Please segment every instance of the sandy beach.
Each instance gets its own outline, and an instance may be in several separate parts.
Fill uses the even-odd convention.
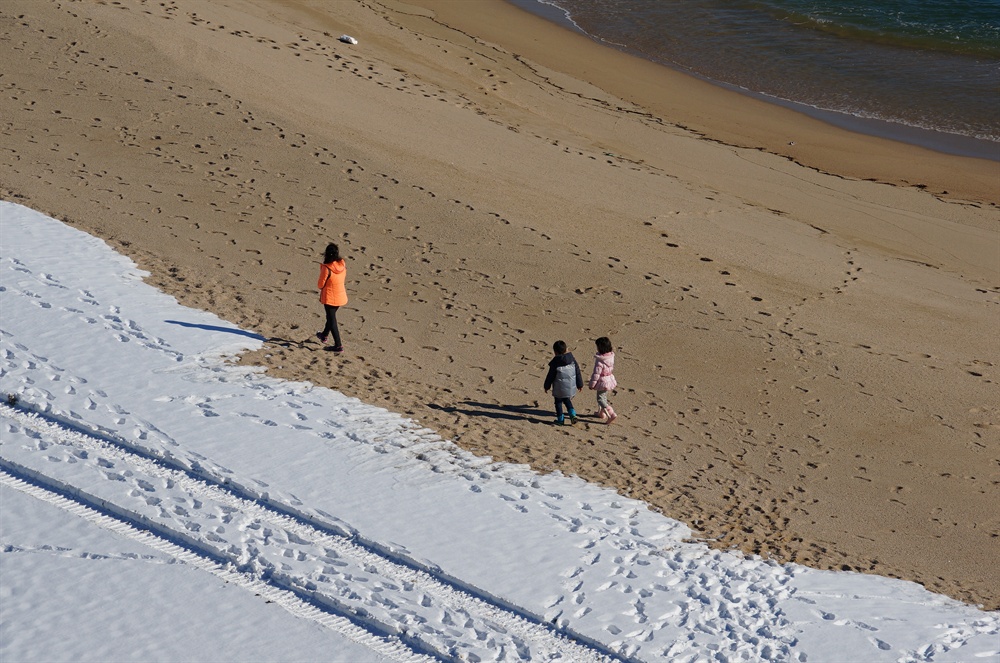
[[[0,197],[37,209],[105,239],[151,273],[148,280],[185,304],[205,309],[270,339],[264,350],[240,358],[280,377],[321,384],[412,417],[473,452],[610,486],[694,527],[705,540],[784,561],[900,577],[973,604],[1000,609],[1000,380],[997,328],[1000,317],[1000,163],[945,155],[845,131],[632,58],[496,0],[335,2],[272,0],[83,1],[10,0],[1,6]],[[607,335],[617,350],[616,423],[598,424],[593,391],[576,396],[581,424],[554,428],[552,401],[541,389],[553,340],[564,339],[589,376],[596,337]],[[347,254],[349,305],[338,314],[347,352],[337,356],[316,342],[322,311],[315,286],[322,249],[332,240]]]

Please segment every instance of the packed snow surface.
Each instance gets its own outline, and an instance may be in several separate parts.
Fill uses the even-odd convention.
[[[981,611],[903,581],[862,574],[820,571],[714,550],[690,540],[690,529],[630,499],[583,481],[473,456],[411,420],[318,385],[282,381],[226,360],[243,349],[261,347],[264,339],[203,311],[188,309],[141,281],[145,273],[97,239],[22,206],[0,201],[0,384],[5,404],[0,404],[0,661],[206,660],[461,661],[983,661],[1000,659],[1000,613]]]

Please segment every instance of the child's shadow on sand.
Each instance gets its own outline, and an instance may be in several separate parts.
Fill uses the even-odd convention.
[[[472,417],[486,417],[494,419],[515,420],[523,420],[532,423],[549,423],[554,417],[554,410],[539,408],[537,401],[533,404],[517,405],[508,405],[494,404],[470,401],[464,401],[461,405],[467,407],[448,407],[432,404],[428,407],[446,412],[463,414]]]

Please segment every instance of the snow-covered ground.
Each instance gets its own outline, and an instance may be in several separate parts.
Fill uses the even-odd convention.
[[[203,311],[188,309],[142,282],[143,273],[101,241],[24,207],[0,201],[0,547],[0,661],[300,661],[545,660],[580,661],[984,661],[1000,659],[1000,613],[976,610],[902,580],[781,565],[684,541],[691,531],[632,500],[572,477],[547,475],[473,456],[399,415],[312,384],[284,382],[224,361],[234,351],[261,346],[262,339]]]

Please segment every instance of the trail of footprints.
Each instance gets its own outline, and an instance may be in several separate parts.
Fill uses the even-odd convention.
[[[221,193],[233,186],[236,190],[222,208],[215,200],[206,205],[213,211],[246,220],[268,214],[261,226],[275,228],[271,214],[280,213],[283,225],[292,236],[305,223],[297,217],[294,205],[275,201],[269,192],[259,193],[259,184],[251,171],[267,174],[262,162],[241,158],[239,148],[221,145],[212,135],[199,139],[182,129],[180,124],[164,125],[172,113],[154,112],[151,116],[152,121],[141,129],[118,126],[119,143],[124,147],[143,149],[155,144],[149,155],[185,174],[197,174],[202,168],[197,161],[180,159],[177,155],[187,150],[194,156],[207,158],[205,177],[219,187],[215,193]],[[93,54],[74,42],[72,52],[73,61],[78,64],[87,57],[87,64],[105,69],[109,74],[129,77],[146,85],[162,85],[169,96],[189,106],[188,98],[216,95],[217,101],[202,102],[221,118],[229,114],[244,115],[241,121],[256,131],[270,131],[291,148],[308,147],[309,142],[304,134],[289,135],[273,122],[257,121],[252,112],[242,109],[242,103],[218,89],[196,91],[169,81],[160,82],[137,71],[127,71]],[[171,192],[161,185],[147,184],[148,192],[162,196],[172,195],[183,205],[196,205],[200,202],[187,197],[183,190]],[[76,166],[83,184],[107,175],[115,179],[116,186],[123,186],[122,176],[91,171],[84,162]],[[164,18],[178,18],[178,7],[173,3],[147,3],[145,12],[161,11]],[[242,263],[264,266],[265,244],[242,249],[249,255]],[[311,43],[301,35],[299,48],[316,49],[326,57],[342,57],[332,52],[333,46],[319,42]],[[358,176],[365,171],[356,161],[348,159],[349,166],[343,169],[349,182],[362,184]],[[332,165],[337,158],[326,148],[320,147],[311,152],[319,165]],[[216,26],[192,12],[188,17],[191,24],[222,31],[226,26]],[[87,128],[105,130],[109,128],[101,117],[94,117]],[[273,236],[279,244],[294,248],[293,237]],[[191,241],[196,251],[203,251],[197,238],[184,238],[173,232],[174,239]],[[166,210],[151,201],[145,204],[156,214]],[[319,232],[324,229],[323,218],[308,225]],[[319,197],[320,186],[313,184],[306,195]],[[398,186],[399,181],[384,174],[375,175]],[[470,212],[475,211],[472,206],[453,199],[452,204],[462,205]],[[496,212],[490,215],[505,224],[511,223]],[[278,47],[274,41],[255,36],[260,41]],[[193,208],[186,218],[195,218],[200,215]],[[165,147],[174,155],[164,160]],[[253,36],[236,29],[237,36]],[[388,200],[388,196],[379,192],[379,199]],[[62,115],[62,110],[53,108],[52,113]],[[249,169],[252,173],[240,173],[241,169]],[[202,221],[195,221],[192,226],[200,226]],[[78,161],[75,154],[67,160]],[[397,220],[404,221],[403,215],[397,215]],[[68,115],[62,119],[73,121]]]
[[[316,206],[301,205],[299,200],[278,200],[266,184],[272,178],[290,178],[296,165],[308,160],[312,172],[299,191],[308,199],[326,201],[328,194],[323,181],[333,175],[341,181],[330,207],[334,213],[351,214],[363,199],[366,212],[355,215],[354,225],[368,230],[368,237],[380,227],[393,238],[414,245],[416,259],[429,266],[447,255],[431,243],[420,244],[419,226],[409,218],[402,191],[421,194],[426,200],[454,206],[469,215],[509,227],[513,223],[498,212],[479,211],[470,203],[439,195],[417,184],[403,182],[384,173],[370,173],[359,161],[313,142],[307,134],[285,130],[218,88],[198,89],[114,64],[79,42],[66,45],[68,61],[100,68],[109,75],[162,89],[165,109],[177,104],[189,112],[208,111],[217,118],[219,131],[195,137],[173,110],[152,112],[142,125],[126,126],[96,110],[87,119],[69,112],[79,101],[90,101],[88,108],[101,108],[108,95],[78,86],[73,97],[59,101],[48,95],[28,100],[28,91],[13,80],[6,83],[2,92],[23,105],[20,112],[49,113],[62,124],[74,125],[97,140],[112,134],[123,149],[143,151],[152,160],[182,176],[206,178],[220,195],[206,204],[189,196],[182,185],[161,184],[172,178],[157,178],[145,186],[144,212],[129,212],[152,222],[161,213],[192,220],[192,226],[211,228],[211,218],[202,218],[205,210],[255,226],[260,242],[243,247],[242,265],[270,266],[267,256],[272,241],[295,252],[327,235],[331,219],[308,212]],[[414,286],[414,302],[425,305],[438,300],[445,316],[465,320],[470,328],[462,342],[484,342],[501,352],[511,352],[525,341],[522,329],[497,324],[498,317],[458,306],[456,294],[427,279],[429,271],[408,271],[399,276],[367,248],[367,240],[356,246],[351,233],[345,233],[346,243],[370,264],[361,274],[386,288]],[[447,92],[430,89],[405,72],[382,73],[379,64],[355,54],[343,55],[330,34],[321,39],[298,35],[298,41],[282,45],[273,39],[213,24],[193,13],[187,18],[192,25],[254,40],[273,50],[289,48],[298,56],[413,94],[419,94],[451,103],[471,105],[468,100],[448,98]],[[113,204],[111,192],[128,186],[120,174],[94,170],[77,154],[64,154],[56,138],[38,135],[29,140],[47,141],[55,155],[63,155],[67,166],[48,162],[47,167],[68,167],[79,177],[81,196],[93,189],[104,207]],[[640,276],[648,285],[665,288],[672,296],[664,299],[664,306],[696,306],[706,317],[706,326],[734,319],[708,294],[691,285],[674,284],[659,274],[650,271]],[[750,301],[761,304],[752,318],[743,318],[749,332],[761,335],[773,349],[783,343],[818,344],[812,332],[794,326],[794,309],[782,320],[772,319],[780,339],[758,325],[776,314],[758,294],[746,293]],[[260,135],[262,140],[293,153],[277,171],[259,160],[246,157],[239,146],[226,145],[218,136],[234,121]],[[718,269],[712,258],[693,254],[662,232],[664,250],[683,254],[718,272],[724,288],[740,288],[729,269]],[[158,339],[146,339],[112,313],[87,318],[115,328],[123,342],[137,341],[155,345]],[[862,275],[855,256],[848,251],[844,279],[818,299],[845,293]],[[611,272],[627,276],[629,264],[617,256],[600,257],[574,246],[577,260],[604,263]],[[453,268],[478,287],[493,291],[498,285],[479,271],[461,265]],[[965,367],[970,376],[992,383],[995,366],[977,358]],[[281,275],[277,286],[262,285],[262,291],[310,292],[290,283],[288,270],[274,270]],[[530,242],[553,243],[553,238],[537,229],[515,223],[512,230],[529,235]],[[176,3],[145,3],[149,11],[162,11],[165,18],[180,19]],[[212,251],[197,239],[173,234],[177,240],[190,241],[195,251]],[[422,345],[423,351],[440,352],[444,345]],[[20,40],[15,50],[32,49],[31,41]],[[576,293],[582,295],[606,295],[598,288]],[[15,124],[0,125],[3,134],[10,136]],[[176,280],[186,280],[183,270],[174,267]],[[768,399],[770,386],[765,383],[761,399]],[[209,231],[234,244],[223,231]],[[15,151],[11,168],[21,169]],[[87,22],[95,38],[103,33]],[[428,285],[439,290],[432,295],[423,289]],[[488,388],[478,387],[479,394],[488,395]],[[196,105],[191,98],[210,99]],[[675,423],[694,432],[685,421]],[[610,166],[622,162],[612,155]],[[39,180],[48,184],[43,168]],[[142,113],[134,103],[126,107]],[[113,184],[100,186],[107,177]],[[379,220],[393,218],[393,225]],[[410,356],[415,365],[421,358]]]
[[[206,481],[84,435],[53,437],[53,427],[21,418],[20,425],[7,418],[7,435],[34,442],[34,454],[29,444],[21,444],[12,458],[2,460],[5,471],[27,472],[44,485],[59,485],[60,465],[69,464],[103,475],[105,482],[91,482],[76,495],[86,505],[129,522],[138,522],[158,536],[182,541],[198,556],[225,560],[242,573],[312,601],[331,614],[364,617],[359,621],[374,633],[395,636],[419,651],[441,655],[449,653],[471,660],[493,660],[514,656],[519,660],[559,653],[591,661],[609,660],[605,654],[556,635],[551,629],[489,604],[480,597],[451,587],[423,570],[407,566],[404,560],[362,545],[336,522],[320,528],[293,514],[295,506],[244,499],[237,491],[221,489],[215,481]],[[123,494],[119,484],[132,488]]]
[[[674,624],[698,625],[711,633],[721,618],[738,625],[731,644],[734,652],[761,647],[777,648],[791,656],[790,643],[777,638],[768,641],[739,635],[757,632],[763,622],[775,627],[774,605],[789,597],[783,587],[789,576],[777,566],[749,565],[733,581],[771,598],[765,603],[744,601],[741,595],[722,593],[718,573],[732,573],[719,553],[654,552],[652,557],[632,549],[633,537],[639,536],[639,512],[624,510],[620,517],[592,514],[590,504],[568,504],[559,492],[545,491],[537,481],[523,479],[515,471],[497,497],[521,514],[540,509],[570,532],[583,535],[580,565],[566,572],[565,593],[546,606],[545,622],[563,625],[607,618],[592,614],[586,607],[588,595],[608,592],[634,597],[620,618],[600,626],[610,635],[621,638],[615,646],[628,657],[639,652],[640,643]],[[173,522],[209,547],[230,547],[234,531],[253,537],[259,529],[273,545],[284,545],[282,536],[253,525],[238,527],[233,519],[244,519],[243,509],[215,507],[205,494],[181,500],[160,495],[184,477],[146,479],[144,473],[120,467],[119,458],[97,449],[82,454],[71,448],[61,451],[39,435],[36,448],[51,464],[93,462],[108,481],[134,483],[131,496],[146,506],[127,507],[155,515],[156,521]],[[266,491],[272,498],[301,506],[294,497],[275,494],[264,482],[235,479],[231,471],[194,452],[175,455],[179,442],[121,408],[106,391],[95,389],[82,393],[66,391],[66,397],[31,385],[23,394],[27,401],[51,403],[45,409],[58,420],[63,416],[88,428],[133,431],[131,438],[114,440],[156,458],[168,459],[171,465],[226,480],[258,495]],[[498,478],[491,460],[457,456],[434,433],[414,431],[409,442],[398,438],[357,440],[379,453],[413,444],[413,459],[426,463],[435,471],[451,473],[467,481],[471,492],[482,492],[483,483]],[[276,420],[245,411],[221,398],[216,416],[252,417],[263,426],[312,431],[322,439],[350,419],[372,420],[374,412],[342,412],[330,418],[328,407],[292,391],[282,395],[284,419]],[[35,371],[43,368],[58,378],[51,382],[87,383],[37,355],[5,331],[4,375],[15,376],[23,369]],[[69,292],[50,276],[41,275],[42,288],[85,306],[100,308],[100,303],[89,291]],[[316,557],[309,551],[290,544],[287,550],[277,549],[281,573],[295,573],[296,562],[311,563]],[[106,332],[117,338],[118,330],[126,330],[137,338],[148,338],[140,324],[122,317],[114,307],[109,307],[111,320]],[[210,399],[169,396],[161,398],[207,417],[216,406]],[[669,656],[697,651],[697,641],[678,641],[669,647]],[[663,582],[648,586],[641,578],[653,562],[663,566],[656,572]],[[621,551],[596,550],[596,540],[615,541],[621,536]],[[315,591],[334,570],[309,576],[309,591]],[[151,352],[170,352],[162,343],[142,346]],[[11,268],[22,273],[30,273],[24,265],[11,260]],[[264,389],[249,378],[249,390]],[[671,609],[663,611],[664,594]],[[260,557],[267,568],[273,563]]]
[[[188,532],[187,539],[225,555],[240,554],[241,565],[255,559],[281,577],[288,573],[292,588],[302,583],[311,592],[321,591],[334,569],[296,579],[297,561],[310,568],[319,555],[302,544],[304,533],[286,537],[266,523],[260,524],[247,511],[252,505],[222,504],[202,488],[181,499],[175,493],[191,482],[188,476],[158,469],[158,462],[219,481],[256,495],[264,494],[297,508],[303,504],[292,496],[278,494],[262,482],[238,478],[200,454],[175,452],[179,442],[121,408],[106,391],[92,390],[84,394],[66,392],[71,399],[31,387],[22,393],[26,400],[51,403],[45,408],[56,423],[63,417],[89,430],[135,430],[131,439],[115,436],[110,444],[53,444],[47,434],[33,435],[35,451],[51,464],[92,463],[108,482],[133,484],[134,505],[119,505],[129,513],[146,513],[152,521]],[[576,621],[590,616],[582,607],[588,592],[635,592],[640,600],[622,617],[635,625],[627,627],[619,620],[605,627],[610,634],[623,636],[618,646],[631,656],[640,647],[630,643],[635,627],[651,635],[675,622],[675,613],[650,615],[644,608],[646,601],[657,602],[657,592],[687,592],[690,598],[677,607],[688,623],[703,622],[708,629],[721,615],[744,614],[740,627],[752,632],[763,619],[773,624],[772,607],[706,593],[696,585],[726,565],[716,554],[695,558],[679,552],[661,573],[664,585],[650,589],[629,588],[642,581],[629,569],[642,569],[651,561],[631,548],[640,526],[637,510],[622,510],[620,516],[592,515],[590,504],[567,504],[562,494],[544,490],[539,483],[512,470],[497,497],[521,513],[539,509],[571,532],[588,535],[580,559],[590,569],[585,578],[576,579],[571,593],[548,606],[545,621],[566,627],[567,621],[560,616],[573,606]],[[458,456],[431,431],[413,431],[406,440],[397,435],[389,438],[353,439],[380,453],[413,445],[413,459],[426,463],[435,471],[451,473],[467,481],[471,492],[482,492],[481,484],[504,476],[490,460]],[[222,416],[255,417],[264,425],[310,430],[321,437],[336,430],[351,419],[371,420],[376,413],[359,406],[328,419],[316,418],[329,411],[328,406],[292,393],[283,394],[285,421],[273,421],[228,405]],[[44,367],[61,380],[87,384],[35,354],[6,332],[4,373],[11,377],[22,369],[37,370]],[[762,593],[781,595],[782,569],[765,566],[748,571],[747,582],[759,583]],[[168,396],[162,398],[197,411],[212,407],[211,400]],[[622,553],[614,555],[589,551],[597,540],[617,542],[619,534]],[[262,534],[266,539],[259,549],[238,542]],[[27,462],[33,450],[18,446],[18,463]],[[688,572],[699,578],[694,585],[678,585]],[[130,461],[131,449],[156,461]],[[745,650],[748,641],[737,636],[732,647]],[[117,504],[119,499],[110,493],[100,498],[109,504]],[[429,626],[424,632],[430,642],[439,636]],[[788,647],[779,637],[768,646]],[[126,321],[127,326],[141,333],[140,325]],[[386,614],[385,620],[393,620],[399,611]],[[250,383],[250,391],[266,388]],[[73,403],[80,405],[84,415],[74,409]],[[695,648],[697,643],[688,643],[684,649]],[[393,414],[376,415],[392,420]]]

